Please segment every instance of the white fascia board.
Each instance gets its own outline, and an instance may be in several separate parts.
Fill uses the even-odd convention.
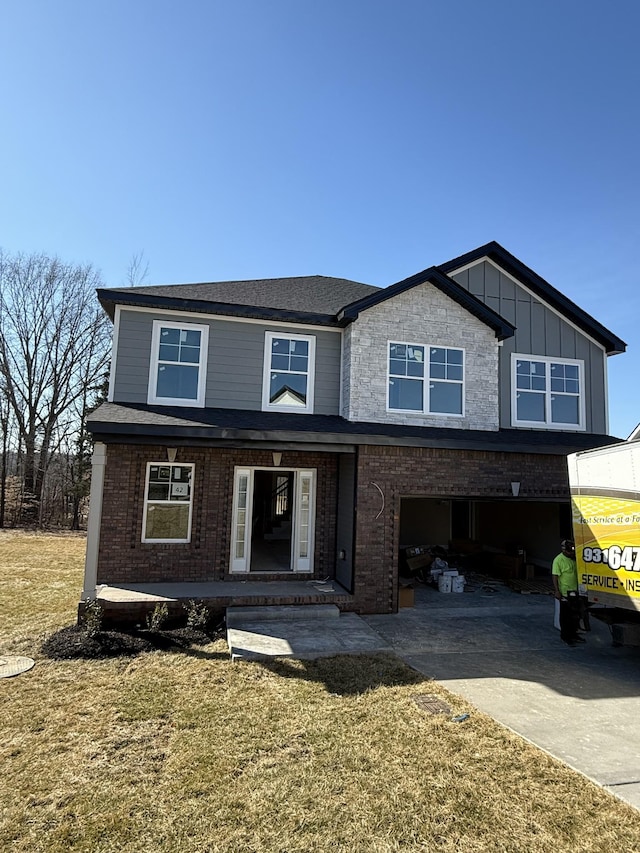
[[[114,326],[112,338],[112,342],[110,366],[107,402],[113,402],[115,387],[116,370],[117,354],[119,341],[121,306],[116,304],[114,318]]]
[[[292,322],[288,321],[248,318],[188,311],[177,309],[173,310],[167,309],[158,309],[139,306],[133,306],[117,304],[116,309],[146,313],[162,316],[200,318],[200,321],[215,320],[240,323],[282,327],[293,331],[303,329],[318,331],[327,331],[342,334],[343,329],[335,327]]]
[[[635,441],[640,440],[640,424],[638,424],[630,434],[627,439],[627,441]]]
[[[606,354],[606,348],[599,342],[570,320],[560,311],[531,290],[518,279],[505,270],[490,258],[485,256],[448,273],[449,277],[460,274],[481,263],[486,262],[490,264],[514,283],[556,315],[580,334],[586,338]]]

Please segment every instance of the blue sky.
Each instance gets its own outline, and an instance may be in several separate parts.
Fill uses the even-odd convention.
[[[495,239],[628,343],[628,353],[609,359],[611,432],[625,437],[640,420],[637,390],[640,367],[638,247],[640,232],[640,62],[637,45],[640,5],[636,0],[270,0],[55,0],[3,0],[0,12],[0,245],[7,251],[44,251],[73,262],[90,262],[101,270],[107,286],[122,286],[133,254],[143,252],[150,269],[146,284],[319,274],[337,276],[384,286]]]

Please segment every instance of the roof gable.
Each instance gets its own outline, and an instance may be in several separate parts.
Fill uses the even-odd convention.
[[[497,243],[493,241],[438,266],[431,267],[408,278],[384,288],[344,279],[324,276],[307,276],[283,278],[103,289],[97,290],[99,301],[113,320],[116,305],[229,316],[275,322],[286,322],[339,327],[354,321],[360,313],[418,285],[428,283],[436,287],[491,328],[500,341],[513,335],[516,327],[448,276],[463,267],[488,259],[604,347],[608,355],[624,352],[627,344],[620,339]]]
[[[502,340],[514,334],[515,327],[461,286],[435,267],[431,267],[404,280],[364,297],[344,307],[338,314],[338,318],[343,324],[354,321],[360,313],[370,308],[422,284],[428,283],[434,286],[474,316],[490,327],[495,332],[497,339]]]
[[[620,339],[540,276],[497,243],[493,241],[438,266],[439,270],[447,275],[487,258],[516,280],[521,283],[543,301],[554,308],[581,330],[590,336],[604,347],[609,356],[626,351],[626,343]]]

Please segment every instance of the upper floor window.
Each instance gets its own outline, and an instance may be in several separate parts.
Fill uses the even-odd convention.
[[[206,364],[209,327],[205,325],[187,324],[179,324],[155,320],[153,324],[152,347],[148,396],[148,403],[172,404],[204,407],[206,375]]]
[[[147,471],[145,489],[145,502],[142,538],[142,542],[190,543],[192,507],[193,464],[151,463],[147,464]]]
[[[388,409],[394,411],[411,412],[430,414],[463,415],[464,410],[464,351],[458,348],[434,347],[405,343],[389,342],[388,395]]]
[[[513,426],[530,426],[556,428],[584,429],[583,362],[565,359],[512,355],[512,379],[513,399],[512,420]]]
[[[313,402],[315,349],[315,336],[288,335],[266,332],[262,405],[263,410],[298,412],[313,412]]]

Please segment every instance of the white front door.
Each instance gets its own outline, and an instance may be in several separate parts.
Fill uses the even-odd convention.
[[[230,568],[231,573],[266,572],[285,572],[308,573],[313,571],[314,530],[315,520],[315,469],[247,468],[236,467],[234,479]]]

